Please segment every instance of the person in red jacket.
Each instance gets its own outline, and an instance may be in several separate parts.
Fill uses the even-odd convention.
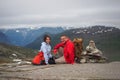
[[[75,50],[73,42],[65,35],[62,35],[61,38],[61,43],[57,44],[54,48],[53,52],[56,53],[59,48],[62,47],[63,48],[63,52],[64,58],[66,62],[66,63],[71,64],[75,63],[74,62],[74,52]]]

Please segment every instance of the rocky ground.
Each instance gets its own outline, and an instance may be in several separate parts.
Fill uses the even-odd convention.
[[[14,63],[8,64],[1,64],[0,67],[0,80],[120,80],[120,62],[111,62],[109,63],[90,63],[80,64],[76,64],[76,63],[72,65],[70,64],[59,64],[51,65],[37,66],[29,64],[18,64]]]

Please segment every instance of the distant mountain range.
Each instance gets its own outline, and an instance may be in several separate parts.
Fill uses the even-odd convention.
[[[2,32],[0,32],[0,42],[4,43],[8,43],[9,45],[10,41],[6,35]]]
[[[83,28],[79,28],[75,29],[65,30],[64,32],[53,35],[54,34],[50,34],[52,38],[52,42],[51,43],[52,47],[56,45],[55,44],[59,43],[60,41],[60,37],[63,33],[64,34],[70,37],[71,41],[72,40],[75,38],[83,38],[84,42],[84,50],[85,48],[89,43],[89,40],[94,40],[96,42],[96,46],[101,50],[103,51],[104,55],[108,57],[109,58],[111,59],[109,60],[120,60],[120,29],[113,27],[97,26],[93,26],[91,27]],[[39,49],[41,44],[42,40],[41,41],[42,36],[39,36],[38,38],[31,43],[26,46],[26,47],[35,49]]]
[[[30,43],[36,39],[38,37],[46,33],[56,34],[59,33],[63,32],[65,30],[61,27],[54,27],[56,28],[52,27],[43,27],[39,28],[24,28],[10,29],[0,29],[0,33],[1,31],[0,36],[0,42],[3,42],[8,43],[9,42],[14,45],[20,46],[24,46]]]

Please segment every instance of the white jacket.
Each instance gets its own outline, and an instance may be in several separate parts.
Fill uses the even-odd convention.
[[[40,50],[41,51],[44,53],[45,63],[48,64],[49,57],[50,59],[52,57],[51,52],[51,48],[50,44],[45,43],[47,42],[42,42]]]

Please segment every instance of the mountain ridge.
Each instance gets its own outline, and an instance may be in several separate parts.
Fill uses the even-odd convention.
[[[8,38],[4,33],[0,31],[0,42],[7,43],[9,44],[10,42]]]
[[[0,29],[1,32],[8,36],[8,37],[11,42],[11,44],[19,46],[23,46],[28,44],[33,41],[39,36],[47,32],[54,34],[59,33],[65,30],[62,29],[64,28],[58,27],[54,28],[48,27],[40,27],[42,28],[33,29],[29,28],[25,28],[11,29]]]

